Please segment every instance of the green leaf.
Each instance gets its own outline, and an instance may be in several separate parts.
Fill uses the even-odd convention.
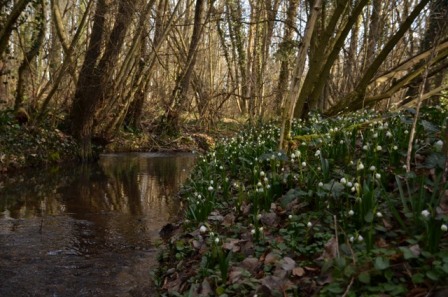
[[[425,131],[430,132],[436,133],[440,131],[440,129],[436,126],[430,122],[422,119],[421,124],[425,130]]]
[[[389,268],[390,264],[389,259],[382,257],[377,257],[376,256],[374,265],[375,269],[380,270],[384,270],[388,268]]]
[[[368,212],[364,217],[364,220],[368,223],[374,222],[373,221],[374,217],[372,212]]]
[[[359,281],[365,284],[369,284],[371,279],[370,276],[370,274],[366,271],[364,271],[359,274],[358,279]]]
[[[411,250],[407,247],[399,247],[399,248],[403,254],[403,255],[406,260],[410,259],[415,258],[415,256]]]
[[[333,283],[329,285],[328,284],[327,289],[328,291],[335,294],[339,294],[344,292],[344,290],[340,285],[336,283]]]
[[[435,272],[437,271],[431,270],[426,272],[426,276],[430,279],[434,281],[438,281],[440,277],[439,273]]]
[[[413,275],[412,274],[412,279],[413,283],[418,284],[423,283],[425,280],[425,278],[423,274],[421,273],[417,273]]]

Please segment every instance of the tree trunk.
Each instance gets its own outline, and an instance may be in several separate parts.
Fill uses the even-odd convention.
[[[108,10],[108,5],[105,0],[98,0],[94,18],[93,26],[88,47],[77,85],[76,91],[71,110],[70,117],[72,121],[72,134],[80,145],[80,157],[83,162],[91,160],[93,157],[91,143],[91,139],[93,135],[95,126],[95,115],[102,107],[104,103],[108,98],[108,88],[110,85],[112,73],[118,57],[127,30],[130,23],[129,20],[133,14],[134,0],[120,1],[115,23],[110,35],[106,42],[106,47],[103,55],[100,60],[101,46],[105,31],[105,16]]]

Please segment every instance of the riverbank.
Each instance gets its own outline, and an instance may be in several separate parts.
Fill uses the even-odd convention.
[[[406,157],[413,117],[413,112],[378,114],[372,111],[350,114],[327,120],[313,114],[308,122],[294,122],[292,148],[287,152],[277,150],[279,127],[272,124],[246,129],[236,136],[217,143],[214,150],[200,157],[191,178],[183,187],[182,195],[186,210],[181,224],[170,226],[166,248],[160,256],[161,267],[155,277],[161,294],[168,296],[376,296],[445,296],[448,273],[448,205],[447,186],[443,179],[446,157],[443,150],[442,128],[447,114],[445,109],[436,108],[423,109],[417,129],[409,173],[406,169]]]
[[[0,174],[9,173],[26,168],[35,167],[43,167],[78,161],[77,157],[78,147],[74,139],[69,135],[49,125],[35,126],[29,124],[19,125],[11,112],[1,112],[0,117]],[[96,144],[93,139],[94,150],[96,154],[105,153],[130,152],[205,152],[213,148],[215,139],[229,132],[228,128],[235,129],[235,122],[233,126],[227,125],[207,132],[195,127],[190,127],[185,130],[182,135],[175,137],[162,137],[154,135],[149,131],[136,133],[124,132],[119,132],[109,144]]]

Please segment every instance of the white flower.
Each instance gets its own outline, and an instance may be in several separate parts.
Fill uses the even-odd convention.
[[[380,179],[381,178],[381,174],[380,173],[376,173],[375,175],[376,179]]]
[[[251,234],[255,234],[256,232],[255,228],[254,230],[253,228],[251,231]]]
[[[382,151],[382,147],[378,145],[376,148],[376,151]]]
[[[354,215],[354,211],[353,210],[349,210],[348,213],[349,216],[353,216]]]
[[[368,150],[369,146],[368,148],[368,145],[364,145],[363,148],[363,150]]]
[[[294,159],[296,157],[294,153],[291,154],[291,159]]]
[[[378,138],[378,133],[374,133],[373,136],[373,138]]]
[[[261,177],[265,176],[265,172],[263,171],[261,171],[260,174]]]
[[[372,165],[369,169],[371,171],[375,171],[376,169],[376,167]]]
[[[392,133],[389,131],[387,131],[386,136],[387,137],[389,138],[392,137]]]
[[[382,218],[383,216],[384,215],[380,212],[377,212],[376,215],[378,218]]]
[[[216,242],[214,243],[219,243],[219,241],[220,241],[218,237],[216,237],[214,241]]]
[[[318,149],[315,153],[315,156],[320,156],[321,155],[321,151],[319,150]]]
[[[437,140],[439,141],[435,142],[433,146],[436,152],[441,152],[441,151],[443,147],[443,141],[441,140]]]
[[[200,230],[199,228],[200,233],[205,233],[207,230],[206,226],[202,225],[201,224]]]
[[[312,227],[312,223],[310,222],[308,222],[307,225],[308,228],[311,228]]]
[[[323,185],[323,182],[319,182],[318,185],[319,187],[323,187],[324,183]]]
[[[347,182],[346,186],[348,187],[352,187],[353,186],[352,182]]]
[[[398,150],[398,148],[395,144],[393,147],[393,150]]]
[[[442,224],[441,227],[441,231],[446,232],[448,231],[448,226],[446,224]]]
[[[351,189],[351,192],[355,192],[356,190],[355,186],[354,188],[353,186]]]
[[[362,242],[364,240],[362,236],[363,235],[358,235],[357,241],[358,240],[360,242]]]
[[[425,218],[429,217],[430,213],[429,211],[425,209],[426,210],[424,210],[421,212],[422,216],[427,217]]]
[[[298,151],[295,152],[295,156],[299,158],[300,158],[301,154],[301,151],[296,150]]]
[[[289,215],[288,218],[291,219],[294,217],[291,215]]]
[[[363,170],[364,168],[364,166],[362,162],[360,162],[357,167],[357,170]]]
[[[307,163],[304,161],[303,163],[302,161],[302,166],[305,167],[306,167]]]
[[[210,184],[213,185],[214,183],[213,179],[212,181],[211,179]]]
[[[260,181],[257,183],[257,187],[262,187],[262,183]]]
[[[350,242],[354,242],[354,237],[352,235],[349,239]]]
[[[345,184],[347,183],[347,181],[344,177],[340,179],[340,183]]]
[[[208,189],[208,191],[213,191],[215,189],[211,186],[209,186]]]

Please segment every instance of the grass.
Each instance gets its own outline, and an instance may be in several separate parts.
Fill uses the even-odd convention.
[[[246,128],[234,137],[222,139],[213,150],[199,158],[194,172],[182,191],[186,206],[182,232],[171,238],[164,252],[160,255],[161,267],[157,274],[161,295],[186,296],[199,294],[223,296],[376,296],[381,293],[385,296],[410,296],[419,292],[430,292],[442,286],[448,277],[448,243],[447,238],[448,202],[445,196],[446,185],[442,178],[446,158],[440,153],[441,131],[447,114],[445,108],[433,107],[424,110],[420,119],[412,157],[412,172],[406,172],[404,165],[412,119],[412,110],[385,114],[367,111],[326,119],[317,114],[312,115],[307,122],[297,121],[293,124],[293,140],[288,151],[278,151],[279,127],[272,123]]]

